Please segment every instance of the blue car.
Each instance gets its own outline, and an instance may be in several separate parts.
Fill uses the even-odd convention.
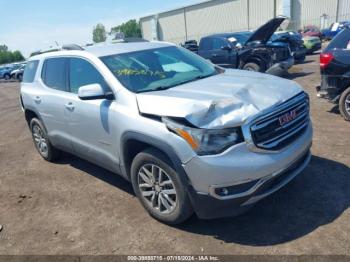
[[[350,21],[345,21],[341,22],[336,22],[332,24],[329,28],[325,29],[322,30],[322,38],[326,40],[330,40],[334,37],[346,27],[349,27],[350,25]]]
[[[0,79],[6,79],[6,80],[10,79],[11,75],[10,74],[13,69],[11,68],[13,67],[3,67],[1,68],[0,69]]]

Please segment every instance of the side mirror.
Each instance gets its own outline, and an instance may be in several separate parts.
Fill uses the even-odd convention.
[[[221,47],[222,50],[230,51],[233,49],[228,45],[224,46]]]
[[[89,85],[81,86],[78,91],[78,97],[82,100],[88,100],[105,99],[112,100],[114,97],[112,93],[105,93],[101,85],[99,84],[91,84]]]

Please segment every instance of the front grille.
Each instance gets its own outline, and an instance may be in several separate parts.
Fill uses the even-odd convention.
[[[301,93],[277,107],[274,111],[257,119],[250,127],[251,135],[256,147],[266,150],[279,150],[295,141],[307,128],[309,121],[309,99],[305,93]],[[281,124],[281,119],[287,114],[291,114],[293,111],[293,117]]]

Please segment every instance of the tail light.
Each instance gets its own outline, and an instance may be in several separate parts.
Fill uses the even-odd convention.
[[[330,63],[334,58],[333,54],[329,53],[321,53],[320,58],[320,65],[321,69],[325,69]]]

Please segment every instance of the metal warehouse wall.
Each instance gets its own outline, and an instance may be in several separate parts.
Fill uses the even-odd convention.
[[[321,15],[326,14],[326,22],[322,24],[323,26],[328,25],[335,21],[350,19],[350,0],[213,0],[154,15],[146,17],[140,19],[141,30],[144,38],[153,41],[158,34],[158,39],[171,42],[178,44],[186,40],[194,39],[197,40],[206,35],[214,33],[231,32],[255,29],[276,15],[285,14],[286,10],[282,7],[288,7],[288,12],[291,16],[290,28],[295,29],[299,29],[307,25],[312,25],[321,26],[321,19]],[[154,26],[152,30],[152,22]]]
[[[296,28],[301,28],[307,25],[313,25],[320,26],[321,21],[319,17],[323,14],[327,14],[329,17],[329,24],[335,21],[336,17],[337,9],[337,0],[292,0],[292,12],[293,28],[298,29]]]
[[[185,9],[187,30],[188,34],[188,39],[198,39],[203,36],[209,34],[221,32],[225,32],[238,31],[247,29],[248,25],[247,16],[247,1],[235,0],[214,0],[216,1],[207,2],[197,5],[189,7]]]

